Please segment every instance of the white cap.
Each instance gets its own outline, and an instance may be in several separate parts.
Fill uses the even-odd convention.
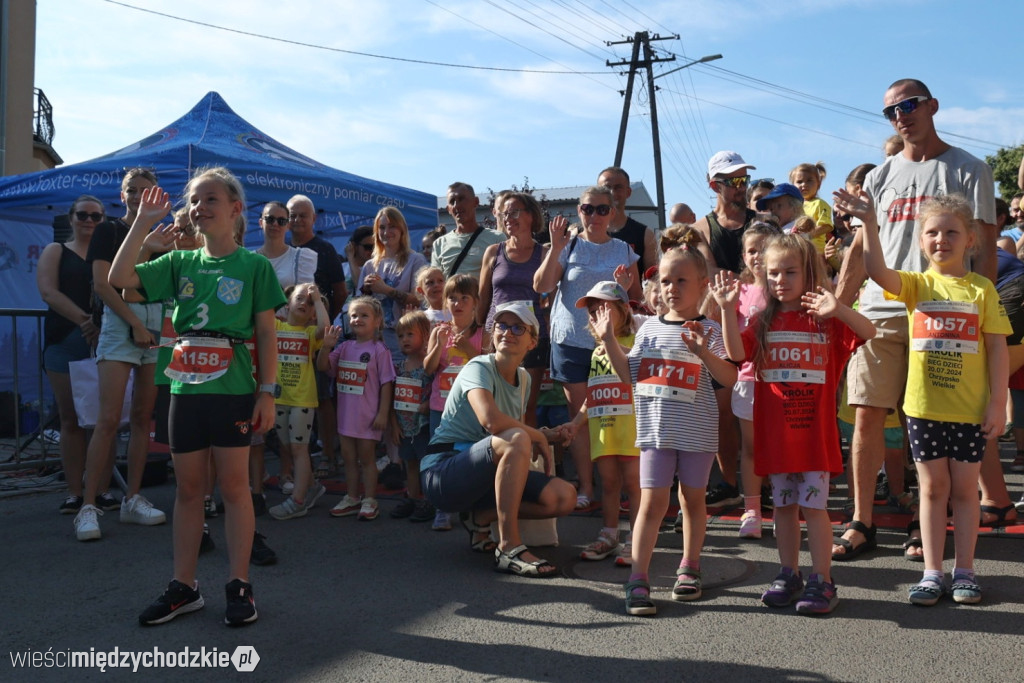
[[[711,157],[708,163],[708,180],[712,180],[718,175],[725,175],[744,168],[756,169],[755,166],[746,163],[742,157],[736,152],[732,151],[719,151]]]

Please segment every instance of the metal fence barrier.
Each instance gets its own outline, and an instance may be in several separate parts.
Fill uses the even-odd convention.
[[[59,464],[59,449],[43,438],[43,432],[58,421],[55,405],[47,400],[49,386],[44,381],[44,371],[42,363],[43,325],[44,310],[20,309],[0,309],[0,328],[9,336],[4,340],[6,349],[0,349],[0,365],[6,365],[11,378],[10,407],[5,406],[4,411],[12,410],[10,417],[11,434],[4,434],[4,443],[13,438],[13,452],[3,451],[0,455],[0,471],[44,466],[48,459],[55,458]],[[31,407],[22,402],[23,392],[33,392],[37,399]]]

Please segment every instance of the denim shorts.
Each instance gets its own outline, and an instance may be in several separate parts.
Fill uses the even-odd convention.
[[[44,351],[43,360],[45,370],[52,372],[65,374],[69,373],[68,363],[89,358],[91,349],[79,328],[75,326],[61,342],[49,345]]]
[[[491,447],[491,437],[486,437],[464,450],[445,453],[442,460],[421,474],[421,482],[424,495],[436,508],[450,512],[496,509],[495,480],[497,468],[493,460],[493,451]],[[526,502],[538,502],[543,490],[552,479],[542,472],[530,470],[521,499]]]
[[[130,325],[107,307],[103,314],[102,322],[96,354],[97,361],[119,361],[138,366],[156,363],[158,351],[156,347],[144,348],[135,344],[132,339]],[[153,332],[155,338],[159,340],[163,322],[163,304],[158,303],[130,303],[126,304],[149,330]]]
[[[579,347],[557,343],[551,343],[551,359],[550,372],[552,379],[567,384],[584,383],[588,381],[593,349]]]

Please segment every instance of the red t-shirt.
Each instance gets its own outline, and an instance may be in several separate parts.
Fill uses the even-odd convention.
[[[843,473],[836,416],[837,386],[845,365],[855,349],[864,342],[849,327],[833,318],[821,322],[801,311],[777,313],[770,330],[769,347],[764,358],[756,358],[757,342],[755,336],[761,321],[756,318],[741,335],[747,357],[755,363],[756,373],[754,400],[754,435],[755,471],[758,476],[815,471],[827,471],[835,475]]]

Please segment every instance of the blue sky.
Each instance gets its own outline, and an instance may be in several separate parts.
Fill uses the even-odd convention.
[[[56,135],[53,145],[68,164],[111,152],[156,131],[185,113],[210,89],[219,92],[236,112],[267,134],[329,166],[439,195],[452,180],[469,181],[480,192],[529,181],[536,188],[590,184],[613,161],[622,108],[623,71],[604,64],[629,57],[630,45],[605,46],[641,29],[681,38],[652,43],[660,52],[680,55],[676,62],[656,65],[656,74],[711,53],[724,58],[657,79],[666,202],[688,201],[700,215],[714,202],[703,180],[708,157],[719,149],[734,149],[758,167],[754,176],[783,179],[796,163],[823,160],[830,171],[824,188],[835,189],[856,164],[881,160],[881,143],[893,131],[878,113],[886,86],[900,77],[916,77],[927,83],[941,105],[935,121],[947,140],[981,157],[1024,140],[1024,84],[1019,33],[1024,23],[1024,4],[1015,1],[971,3],[932,0],[743,2],[703,0],[646,1],[564,0],[330,0],[264,1],[126,0],[129,4],[230,29],[330,48],[319,49],[178,21],[101,0],[37,0],[36,82],[53,104]],[[646,90],[636,93],[622,165],[656,194]],[[347,54],[337,49],[472,66],[525,70],[503,71],[442,67]]]

